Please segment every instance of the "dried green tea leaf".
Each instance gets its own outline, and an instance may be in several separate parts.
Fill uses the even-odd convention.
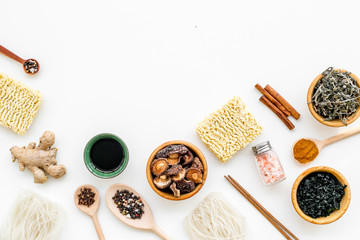
[[[312,101],[314,109],[318,114],[325,118],[325,121],[329,121],[339,119],[346,125],[346,121],[350,116],[354,114],[359,106],[360,89],[357,85],[356,81],[350,74],[350,72],[343,72],[330,67],[322,73],[323,76],[316,85],[312,97]]]

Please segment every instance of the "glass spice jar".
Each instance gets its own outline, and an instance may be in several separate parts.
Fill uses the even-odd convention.
[[[255,155],[256,164],[263,181],[266,185],[277,183],[286,179],[283,169],[277,155],[274,150],[273,151],[269,141],[267,141],[254,146],[252,149]]]

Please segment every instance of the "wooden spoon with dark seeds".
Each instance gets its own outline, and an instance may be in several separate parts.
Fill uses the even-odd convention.
[[[104,235],[103,233],[97,217],[97,211],[99,207],[100,199],[100,198],[99,194],[97,190],[94,186],[87,184],[80,186],[75,190],[74,195],[74,202],[77,207],[83,212],[92,218],[93,222],[99,238],[99,240],[105,240]],[[78,196],[81,192],[82,187],[83,188],[90,188],[93,193],[95,193],[94,200],[95,200],[93,204],[88,207],[88,206],[79,204],[79,198]]]
[[[171,240],[171,238],[158,227],[153,217],[150,207],[144,199],[140,194],[130,187],[124,184],[114,184],[107,189],[106,196],[106,203],[111,212],[120,220],[126,224],[134,228],[141,229],[149,230],[155,233],[160,237],[165,240]],[[127,190],[132,193],[139,197],[142,201],[144,205],[144,212],[140,219],[134,219],[128,218],[120,213],[119,209],[112,198],[116,195],[117,190],[121,191],[123,190]]]
[[[33,59],[29,59],[25,60],[15,54],[4,47],[0,45],[0,53],[22,64],[24,70],[27,74],[32,75],[36,74],[39,71],[40,67],[40,66],[37,60]],[[28,69],[28,66],[34,64],[34,66],[36,66],[32,72],[31,69]]]

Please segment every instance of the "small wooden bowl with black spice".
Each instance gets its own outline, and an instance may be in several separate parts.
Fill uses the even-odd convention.
[[[188,142],[180,140],[174,140],[172,141],[166,142],[157,147],[151,154],[148,160],[146,168],[146,173],[148,182],[151,187],[157,194],[166,199],[178,201],[187,199],[195,195],[203,186],[206,180],[207,176],[207,163],[205,158],[202,152],[194,145]],[[163,190],[156,187],[153,180],[167,174],[165,172],[160,174],[156,177],[153,173],[152,169],[153,169],[152,164],[158,159],[157,154],[165,149],[170,146],[185,146],[189,151],[192,156],[193,154],[193,159],[198,159],[188,164],[184,163],[185,160],[181,158],[181,154],[184,156],[188,154],[188,153],[180,153],[178,157],[179,157],[179,162],[177,163],[172,162],[171,155],[167,159],[170,166],[166,167],[169,171],[174,165],[181,165],[183,170],[186,172],[184,176],[180,173],[171,177],[172,181],[170,185],[175,184],[178,189],[178,182],[180,182],[180,178],[178,176],[182,175],[181,178],[185,181],[189,181],[188,176],[189,171],[194,171],[189,175],[200,176],[201,179],[191,179],[199,183],[195,183],[195,187],[192,191],[184,193],[181,190],[180,196],[175,196],[175,191],[174,193],[170,190],[171,186],[166,186]],[[196,162],[201,162],[201,169],[198,175],[196,174],[196,170],[194,166]],[[173,180],[174,177],[179,179]],[[195,180],[202,180],[198,181]]]
[[[333,222],[337,220],[344,215],[349,206],[351,198],[351,193],[349,185],[346,179],[341,173],[334,169],[329,167],[323,166],[313,167],[308,169],[298,176],[293,185],[291,196],[293,205],[296,211],[302,218],[311,223],[316,224],[328,224]],[[315,218],[308,215],[303,212],[299,205],[297,192],[298,193],[300,183],[308,176],[315,173],[322,173],[329,174],[336,178],[336,179],[344,188],[345,184],[347,186],[343,189],[344,193],[339,204],[339,209],[334,210],[329,215],[325,217],[321,216]],[[309,205],[309,203],[306,204]]]
[[[319,74],[312,82],[309,88],[307,95],[307,101],[309,110],[316,120],[323,124],[327,126],[334,127],[341,127],[346,126],[352,123],[359,118],[360,114],[360,107],[358,107],[355,113],[354,113],[345,120],[345,124],[339,119],[329,120],[325,120],[325,117],[322,116],[315,111],[313,102],[312,101],[313,96],[315,88],[318,82],[325,76],[323,71],[323,73]],[[350,76],[356,81],[356,85],[360,88],[360,80],[357,76],[350,72],[342,69],[332,69],[335,71],[339,71],[343,73],[349,73]],[[360,99],[358,99],[358,100],[360,104]]]

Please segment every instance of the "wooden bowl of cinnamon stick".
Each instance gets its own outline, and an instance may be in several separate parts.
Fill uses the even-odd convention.
[[[320,80],[324,77],[324,73],[321,73],[313,80],[309,88],[307,95],[307,99],[308,107],[311,113],[316,120],[321,123],[327,126],[334,127],[341,127],[346,126],[352,123],[360,117],[360,107],[358,107],[355,113],[347,118],[345,121],[345,123],[340,120],[341,119],[329,120],[325,120],[325,117],[322,116],[315,111],[314,106],[312,99],[314,92],[315,87]],[[352,73],[349,73],[351,77],[356,80],[357,86],[360,87],[360,80],[357,76]],[[343,72],[348,72],[348,71],[341,69],[333,69]]]

